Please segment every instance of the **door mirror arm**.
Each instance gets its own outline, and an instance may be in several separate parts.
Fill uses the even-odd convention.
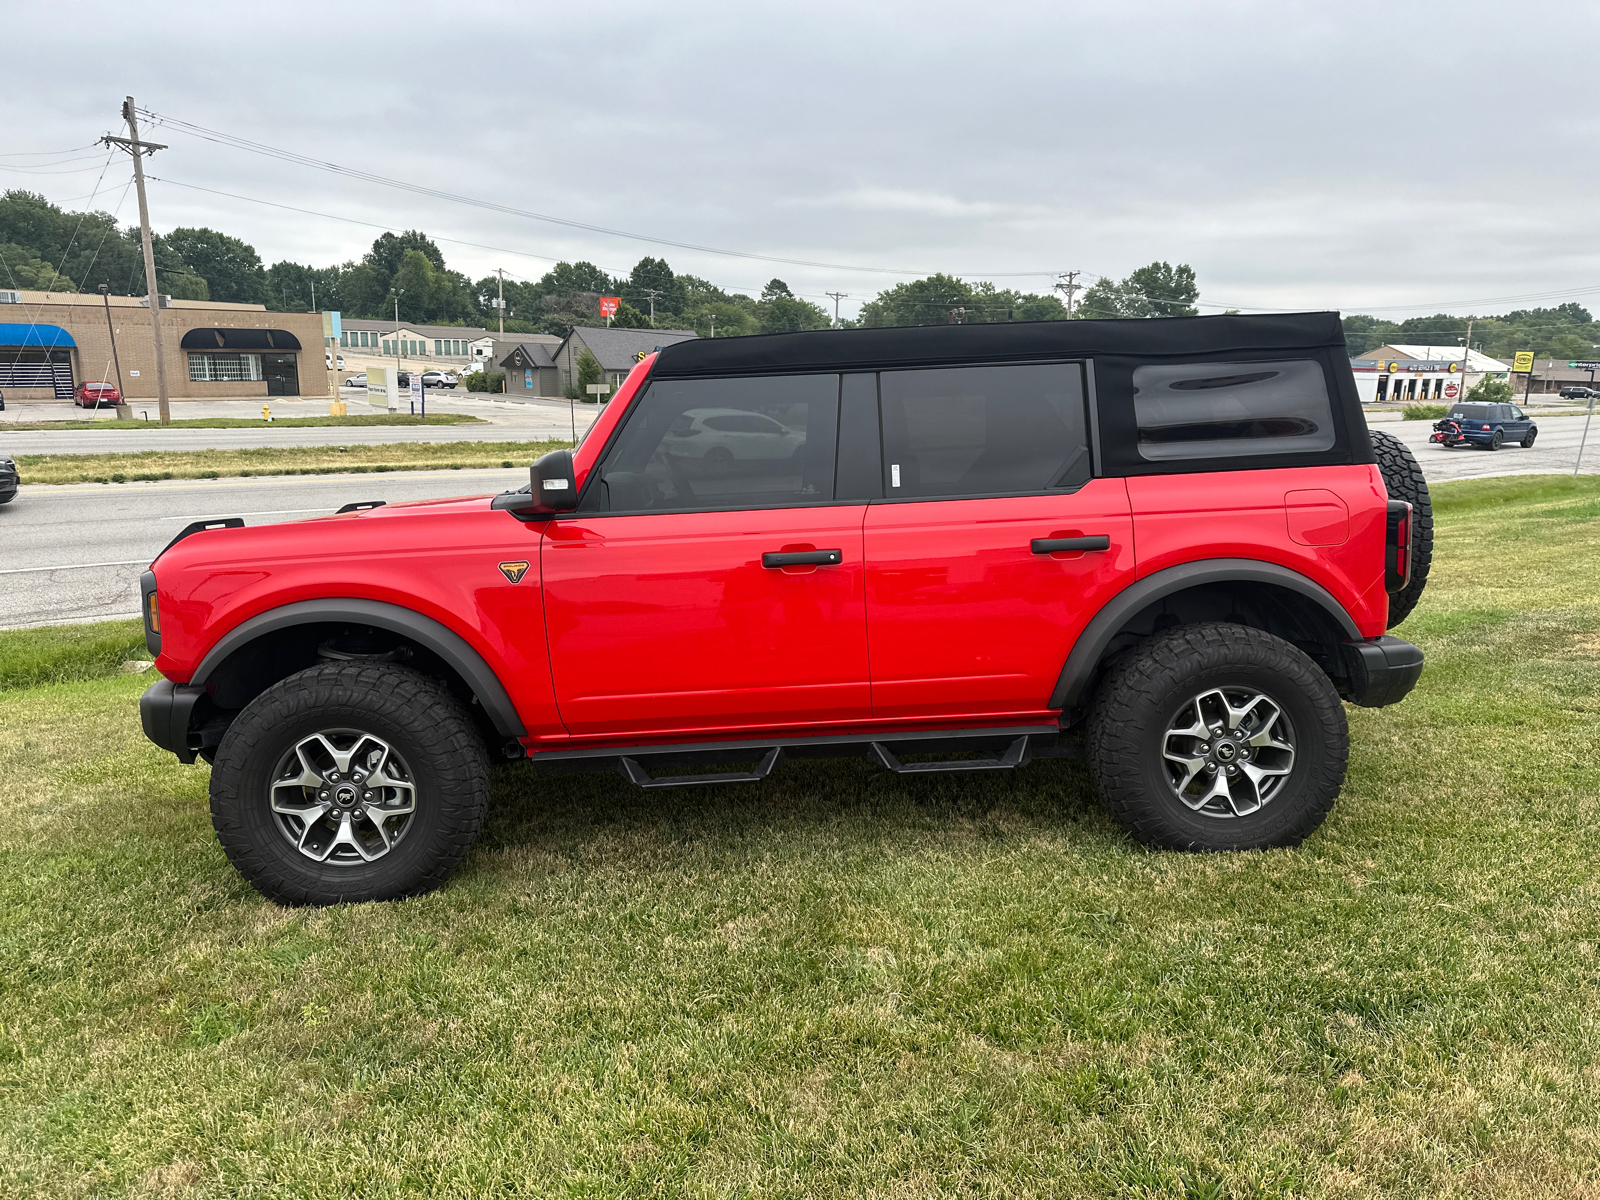
[[[523,519],[547,519],[576,508],[578,500],[572,454],[570,450],[556,450],[543,455],[530,467],[530,484],[526,491],[507,492],[495,497],[491,504],[491,509],[509,511]]]

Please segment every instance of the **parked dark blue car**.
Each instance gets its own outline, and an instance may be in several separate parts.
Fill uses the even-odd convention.
[[[1464,444],[1497,451],[1505,442],[1514,442],[1527,449],[1533,445],[1538,433],[1537,425],[1514,404],[1457,403],[1451,407],[1446,416],[1435,424],[1429,440],[1449,449]]]

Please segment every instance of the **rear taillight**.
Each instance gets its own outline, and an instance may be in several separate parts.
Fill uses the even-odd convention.
[[[1489,424],[1482,424],[1482,431],[1490,431],[1491,427]]]
[[[1407,502],[1390,500],[1388,504],[1386,528],[1385,559],[1385,590],[1392,594],[1401,591],[1409,582],[1411,574],[1412,544],[1412,506]]]

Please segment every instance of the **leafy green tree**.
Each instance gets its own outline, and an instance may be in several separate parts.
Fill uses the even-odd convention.
[[[1511,403],[1514,399],[1513,389],[1507,381],[1486,374],[1463,396],[1466,401],[1476,403]]]
[[[1024,294],[1018,297],[1012,310],[1014,321],[1047,321],[1068,319],[1071,315],[1059,298],[1053,295]]]
[[[39,195],[18,189],[0,194],[0,245],[18,247],[20,260],[35,260],[90,289],[105,282],[114,294],[123,295],[143,293],[142,251],[136,231],[119,229],[112,214],[101,212],[66,212]],[[10,286],[1,270],[0,286]],[[7,261],[13,253],[7,248]]]
[[[70,278],[59,273],[56,268],[15,243],[0,244],[0,284],[21,289],[65,293],[77,292],[77,287]]]
[[[207,282],[210,300],[231,303],[261,303],[265,293],[265,275],[261,261],[254,247],[241,240],[208,228],[179,227],[163,237],[166,244],[183,258],[189,269]]]
[[[586,347],[579,354],[576,364],[576,378],[570,394],[581,400],[590,401],[594,399],[587,391],[588,386],[601,382],[602,368],[598,360]]]
[[[619,281],[612,279],[605,271],[591,263],[580,261],[576,263],[559,262],[533,286],[534,294],[539,295],[590,292],[603,295],[618,294]]]
[[[766,333],[792,332],[829,328],[832,323],[831,316],[819,306],[795,296],[784,281],[774,278],[766,285],[756,306],[755,316],[759,332]]]
[[[642,311],[654,310],[657,327],[667,327],[670,323],[662,319],[669,314],[681,312],[685,299],[684,290],[665,260],[646,256],[635,265],[628,280],[621,287],[621,297]],[[653,290],[657,293],[652,306],[650,294]]]
[[[167,271],[158,265],[157,274],[159,283],[158,292],[179,300],[204,301],[210,299],[207,281],[202,277],[184,268]]]
[[[1075,313],[1079,318],[1137,318],[1197,315],[1198,288],[1194,271],[1188,264],[1179,264],[1175,267],[1164,261],[1157,261],[1135,270],[1118,283],[1103,276],[1087,289]]]
[[[391,279],[400,271],[407,253],[414,250],[423,254],[434,268],[444,271],[445,263],[442,253],[434,242],[420,231],[411,230],[399,235],[387,232],[375,239],[364,261],[374,267],[381,276]]]
[[[1341,318],[1349,355],[1353,358],[1365,357],[1382,345],[1397,340],[1398,326],[1393,322],[1367,315],[1355,314]]]
[[[649,327],[649,316],[625,301],[621,301],[610,323],[615,327],[641,329]]]
[[[889,327],[949,323],[954,309],[975,307],[975,297],[972,287],[959,278],[943,274],[936,274],[926,278],[899,284],[881,293],[863,305],[859,317],[859,324],[864,327]]]

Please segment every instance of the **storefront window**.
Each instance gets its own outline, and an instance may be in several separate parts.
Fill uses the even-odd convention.
[[[188,358],[190,382],[203,382],[259,381],[263,379],[260,354],[189,353]]]

